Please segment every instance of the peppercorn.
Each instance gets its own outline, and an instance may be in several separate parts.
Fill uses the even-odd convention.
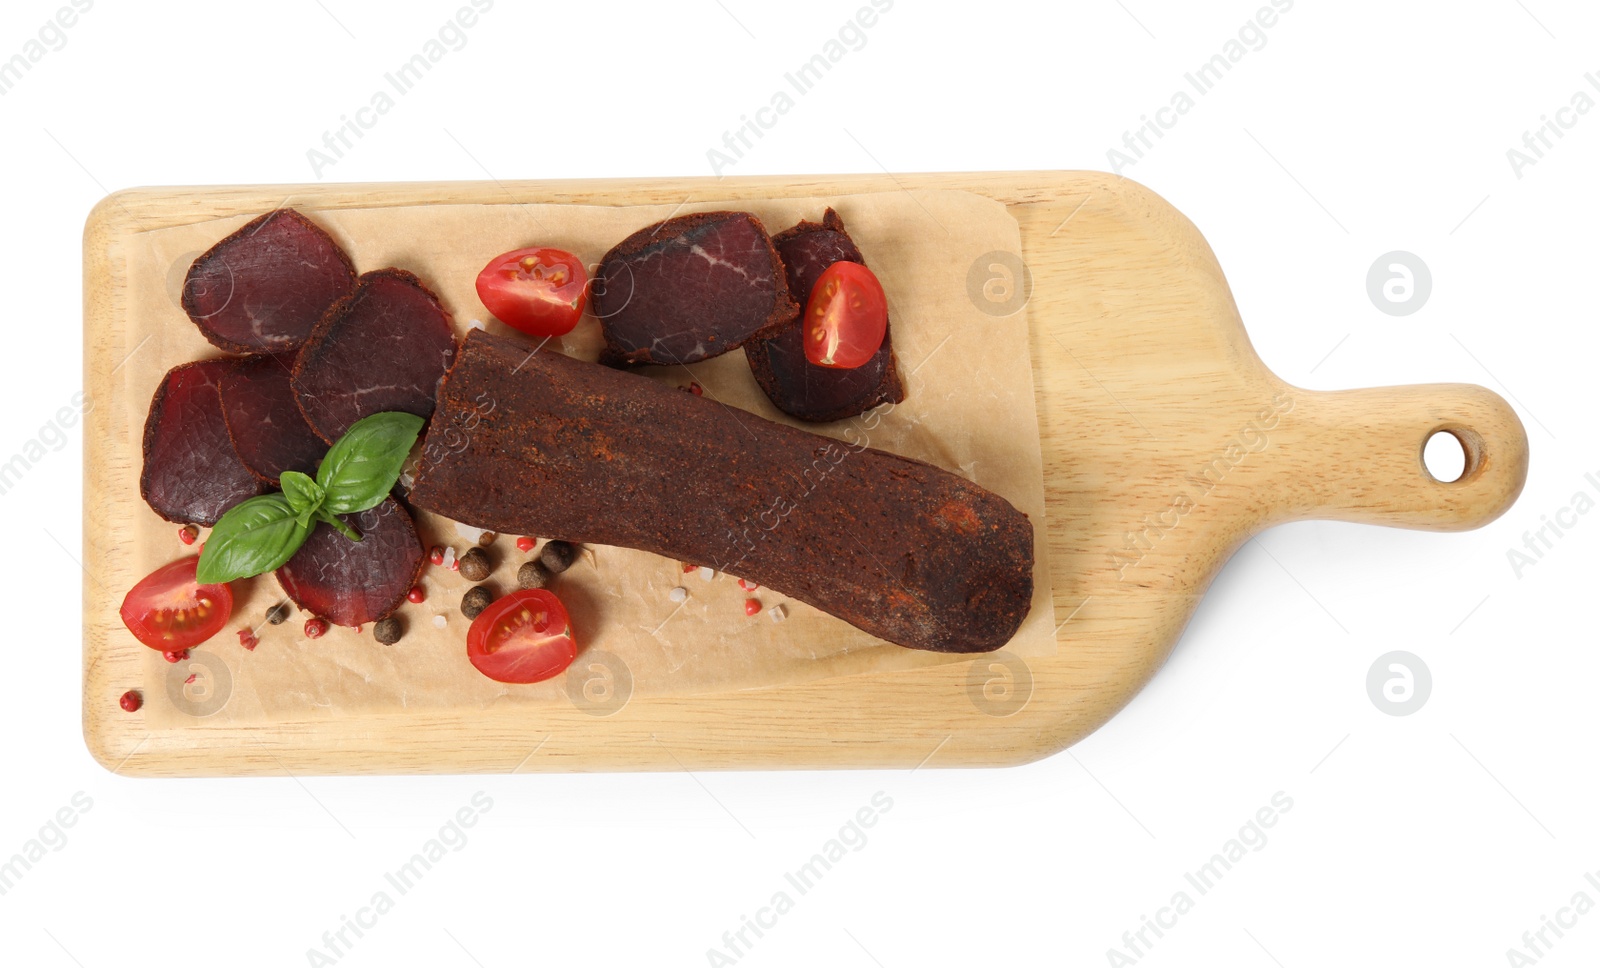
[[[484,531],[479,534],[478,541],[479,545],[485,547],[492,545],[499,535],[493,531]]]
[[[552,574],[558,574],[565,571],[575,559],[577,554],[576,546],[568,542],[559,540],[551,540],[546,543],[542,551],[540,560]]]
[[[494,601],[494,594],[485,585],[476,585],[464,594],[460,607],[463,615],[469,619],[474,619]]]
[[[548,568],[540,560],[530,560],[521,565],[517,573],[518,584],[520,589],[531,589],[544,588],[551,576]]]
[[[458,560],[460,574],[469,581],[480,582],[488,578],[493,569],[488,555],[480,548],[473,548],[461,556]]]
[[[329,624],[325,619],[318,617],[314,617],[307,620],[303,627],[304,635],[309,639],[316,639],[326,634],[329,628]]]
[[[279,625],[286,621],[290,615],[290,610],[288,602],[280,602],[268,608],[266,615],[268,622],[273,625]]]
[[[136,690],[129,690],[122,695],[119,700],[119,704],[123,710],[130,713],[139,711],[143,704],[143,698],[141,693]]]
[[[375,640],[384,645],[392,645],[399,641],[405,631],[399,617],[391,615],[373,624],[373,633]]]

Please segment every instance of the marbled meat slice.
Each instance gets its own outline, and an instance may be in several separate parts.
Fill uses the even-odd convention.
[[[143,434],[143,467],[140,480],[141,495],[155,512],[168,521],[211,526],[233,505],[266,490],[237,455],[228,435],[219,394],[219,383],[235,363],[230,359],[214,359],[178,365],[165,375],[151,402]]]
[[[678,216],[637,231],[607,253],[598,268],[592,291],[592,312],[601,321],[606,347],[601,361],[613,365],[690,363],[725,353],[753,338],[773,335],[800,312],[785,285],[781,261],[760,221],[751,213],[723,211]]]
[[[859,415],[883,403],[900,403],[905,395],[892,346],[892,330],[887,328],[882,346],[863,366],[852,368],[823,367],[808,362],[803,347],[804,320],[798,317],[773,338],[748,342],[743,348],[755,379],[771,401],[782,411],[803,420],[817,422],[837,420]],[[822,224],[804,221],[774,237],[773,242],[783,260],[790,294],[803,310],[818,279],[827,267],[838,260],[866,264],[835,211],[828,207]]]
[[[480,331],[469,334],[444,386],[410,499],[415,506],[476,527],[639,549],[733,573],[817,607],[889,642],[936,652],[981,652],[1000,648],[1013,636],[1031,607],[1034,529],[1028,518],[1000,496],[933,465],[866,447],[859,448],[757,417],[639,376],[547,351],[530,353],[524,343]]]
[[[278,209],[256,218],[199,257],[187,272],[181,305],[209,341],[230,352],[291,352],[301,345],[330,305],[347,295],[356,285],[356,273],[348,256],[325,231],[293,209]]]
[[[281,473],[289,469],[312,475],[328,446],[308,425],[296,404],[290,380],[294,357],[259,354],[238,361],[220,380],[220,396],[229,436],[240,459],[249,470],[264,482],[276,486]]]
[[[403,602],[419,576],[425,560],[425,552],[410,513],[392,497],[365,512],[340,517],[363,536],[360,541],[353,541],[325,522],[317,525],[302,546],[275,574],[286,595],[302,609],[337,625],[356,627],[384,618]]]
[[[299,353],[291,382],[299,408],[314,431],[330,444],[361,418],[384,411],[408,412],[427,419],[433,413],[436,388],[457,352],[451,317],[436,297],[413,273],[389,267],[362,275],[355,291],[327,312]]]

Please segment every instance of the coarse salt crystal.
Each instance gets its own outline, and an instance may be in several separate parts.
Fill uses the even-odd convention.
[[[674,602],[683,602],[688,598],[688,593],[686,589],[681,587],[674,587],[669,593],[670,600]]]
[[[787,615],[785,607],[781,604],[776,604],[767,611],[773,622],[778,623],[784,621]]]
[[[699,569],[699,575],[701,579],[707,582],[712,581],[715,575],[715,570],[708,566],[701,566]]]
[[[443,614],[436,614],[433,618],[433,624],[439,628],[444,628],[447,624],[447,617]]]
[[[467,541],[471,546],[479,543],[481,536],[485,533],[485,529],[481,529],[459,522],[454,522],[454,526],[457,533]]]
[[[446,546],[444,550],[442,563],[443,567],[450,568],[456,560],[456,554],[453,546]]]
[[[476,330],[481,330],[485,328],[485,324],[480,319],[472,318],[474,319],[469,319],[467,325],[469,329]]]

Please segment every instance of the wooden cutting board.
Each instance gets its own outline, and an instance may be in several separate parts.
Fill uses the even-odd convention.
[[[1321,392],[1291,387],[1272,374],[1253,352],[1219,264],[1196,227],[1163,200],[1138,184],[1100,173],[1037,172],[130,190],[107,198],[91,213],[85,232],[85,385],[96,405],[86,413],[84,528],[84,729],[90,751],[109,770],[136,775],[423,773],[1005,765],[1030,761],[1066,748],[1115,715],[1161,666],[1218,569],[1247,539],[1278,522],[1322,518],[1435,530],[1464,530],[1491,522],[1513,503],[1525,481],[1529,447],[1522,425],[1505,400],[1480,386],[1448,384]],[[695,698],[637,696],[604,717],[567,703],[290,720],[255,726],[195,723],[154,731],[117,707],[117,696],[136,676],[142,648],[122,631],[116,611],[127,582],[115,568],[140,471],[139,443],[116,430],[149,401],[125,399],[113,377],[128,340],[126,241],[139,231],[266,211],[287,201],[322,210],[459,203],[674,204],[692,199],[747,200],[938,189],[968,190],[1004,203],[1020,225],[1048,514],[1046,525],[1058,647],[1054,656],[1021,658],[1003,653],[906,672],[868,674]],[[1423,442],[1441,429],[1461,440],[1468,462],[1460,480],[1441,484],[1423,467]],[[998,299],[1007,298],[1015,267],[994,267]]]

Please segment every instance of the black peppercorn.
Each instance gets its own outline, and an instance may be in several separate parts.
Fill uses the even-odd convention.
[[[540,560],[551,574],[558,574],[565,571],[575,560],[577,552],[576,546],[568,542],[559,540],[551,540],[546,543],[542,550]]]
[[[474,619],[493,602],[494,596],[488,588],[482,585],[477,585],[467,591],[462,598],[461,611],[468,619]]]
[[[279,625],[288,619],[290,612],[290,608],[288,602],[280,602],[268,608],[266,615],[268,622],[273,625]]]
[[[469,581],[480,582],[488,578],[493,569],[488,556],[481,548],[473,548],[461,556],[458,561],[458,569],[460,574]]]
[[[384,645],[392,645],[399,641],[403,634],[404,630],[400,619],[392,615],[376,622],[373,626],[373,633],[375,640]]]
[[[518,584],[520,589],[529,589],[544,588],[551,576],[549,571],[541,561],[535,560],[530,560],[521,565],[517,573]]]
[[[478,538],[478,545],[486,547],[492,545],[499,535],[493,531],[482,531]]]

